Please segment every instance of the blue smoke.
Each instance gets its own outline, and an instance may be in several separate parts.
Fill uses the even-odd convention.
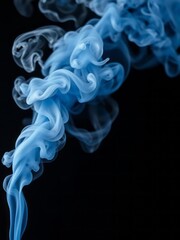
[[[131,58],[133,66],[139,69],[148,68],[153,66],[159,63],[163,64],[167,75],[170,77],[174,77],[180,74],[180,58],[179,54],[180,42],[180,17],[179,13],[180,9],[180,4],[179,0],[167,0],[163,1],[159,0],[156,1],[152,0],[143,0],[139,1],[133,0],[128,1],[122,0],[117,1],[113,0],[107,1],[99,0],[80,0],[77,2],[83,3],[98,15],[101,16],[108,16],[111,23],[111,31],[120,32],[124,34],[127,39],[127,45],[133,43],[139,47],[139,54],[135,56],[131,54],[131,48],[130,50]],[[149,57],[149,51],[153,54]]]
[[[13,48],[13,55],[17,64],[29,72],[33,71],[37,62],[42,68],[42,78],[35,77],[26,81],[22,76],[16,79],[13,91],[13,96],[17,104],[23,109],[31,108],[33,111],[33,116],[32,123],[24,128],[16,142],[15,150],[5,154],[2,162],[8,167],[12,165],[13,174],[5,179],[4,186],[7,193],[7,197],[10,210],[11,225],[10,232],[10,239],[20,239],[24,231],[27,220],[27,207],[22,192],[23,187],[31,182],[35,176],[41,172],[41,159],[52,160],[56,155],[57,151],[63,147],[66,139],[65,134],[65,130],[80,140],[83,149],[93,153],[110,130],[112,123],[115,119],[118,113],[118,105],[108,96],[119,88],[124,79],[124,68],[119,62],[108,62],[109,58],[103,58],[104,47],[102,38],[93,26],[87,25],[76,32],[68,32],[57,40],[57,37],[63,34],[62,29],[54,26],[49,26],[21,35],[15,40]],[[90,131],[77,127],[74,122],[74,116],[84,113],[89,117],[89,121],[94,130]],[[46,41],[53,52],[44,63],[42,49]],[[113,51],[113,44],[111,48]]]
[[[82,4],[77,4],[76,1],[72,0],[39,0],[38,3],[38,7],[41,12],[50,20],[55,22],[59,22],[74,21],[76,26],[78,26],[83,23],[85,19],[87,14],[87,10],[85,6]],[[25,0],[27,1],[21,0],[14,0],[14,4],[16,8],[20,14],[26,17],[30,17],[32,15],[33,11],[33,0]]]
[[[118,90],[128,75],[131,67],[140,69],[152,67],[159,63],[163,64],[167,75],[171,77],[177,76],[180,72],[180,58],[179,54],[180,40],[180,17],[178,13],[180,2],[176,0],[157,1],[151,0],[147,1],[125,0],[108,0],[44,1],[40,0],[39,8],[50,20],[64,22],[72,19],[76,24],[81,24],[87,12],[81,11],[88,7],[97,15],[97,19],[90,19],[86,24],[75,31],[65,32],[62,28],[52,25],[40,28],[21,35],[15,39],[12,51],[15,62],[28,72],[33,72],[38,64],[41,69],[41,76],[31,78],[27,80],[21,76],[14,81],[13,97],[18,106],[23,109],[32,109],[33,115],[31,123],[22,130],[15,144],[15,149],[10,152],[5,153],[2,162],[8,167],[12,167],[12,174],[5,179],[4,188],[7,193],[7,199],[10,211],[10,240],[20,240],[27,225],[28,216],[27,205],[23,193],[23,187],[29,184],[42,173],[42,164],[45,159],[49,161],[53,160],[59,150],[63,148],[66,141],[66,132],[77,138],[86,152],[94,152],[109,132],[113,122],[118,114],[118,104],[109,96]],[[30,16],[32,12],[32,1],[21,1],[15,0],[15,6],[23,16]],[[77,118],[85,121],[90,128],[81,128],[77,123]],[[46,60],[44,52],[48,47],[52,52]],[[139,48],[135,54],[134,48]]]

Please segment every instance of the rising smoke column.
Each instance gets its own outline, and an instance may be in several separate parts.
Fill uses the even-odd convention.
[[[7,193],[7,199],[10,211],[10,240],[20,240],[26,227],[28,215],[27,206],[23,193],[23,187],[28,184],[41,173],[41,166],[43,159],[50,160],[54,159],[57,153],[64,145],[66,141],[66,132],[77,138],[85,151],[92,152],[96,150],[101,142],[109,132],[112,124],[118,113],[118,105],[109,95],[118,90],[127,76],[131,66],[141,69],[151,67],[159,63],[163,64],[167,75],[171,77],[178,75],[180,70],[180,57],[178,51],[180,44],[180,31],[179,26],[180,18],[177,11],[180,7],[180,3],[175,0],[167,1],[132,1],[101,1],[85,1],[68,1],[67,6],[62,8],[56,6],[65,6],[63,1],[39,1],[39,9],[50,19],[54,21],[63,21],[72,20],[70,16],[75,13],[75,9],[81,7],[87,7],[97,14],[98,18],[89,20],[86,24],[75,31],[65,32],[58,26],[46,26],[21,35],[15,40],[12,53],[16,63],[28,72],[34,72],[37,63],[41,68],[42,76],[26,80],[21,76],[15,80],[13,96],[18,106],[24,109],[32,108],[33,116],[31,124],[25,127],[16,141],[15,149],[5,154],[2,162],[8,167],[12,167],[12,174],[5,179],[4,186]],[[93,127],[93,131],[77,127],[75,123],[76,115],[80,119],[85,113],[87,120]],[[15,1],[16,6],[23,15],[30,15],[29,0],[25,6],[23,1]],[[47,59],[43,61],[43,50],[47,43],[52,52]],[[59,9],[64,9],[68,7],[68,13],[65,18],[59,17]],[[139,53],[135,55],[131,43],[139,47]],[[76,23],[78,21],[76,15],[73,15]],[[50,14],[47,16],[48,6]]]
[[[94,151],[99,145],[102,140],[110,131],[111,125],[118,113],[118,109],[117,105],[108,95],[118,89],[124,79],[124,68],[120,63],[114,62],[109,62],[108,58],[103,59],[102,55],[104,51],[102,38],[93,26],[87,25],[76,32],[68,32],[54,43],[56,37],[62,34],[62,30],[56,27],[48,26],[23,35],[16,39],[13,48],[13,54],[17,63],[29,72],[33,70],[37,61],[42,67],[43,78],[33,78],[27,81],[22,77],[18,77],[15,82],[13,93],[16,103],[23,109],[31,108],[34,112],[32,123],[24,128],[16,142],[15,150],[5,154],[2,162],[7,166],[12,166],[12,175],[7,177],[4,183],[4,187],[7,193],[7,198],[10,210],[11,225],[10,232],[10,239],[20,239],[24,231],[27,220],[27,206],[22,191],[23,187],[31,182],[36,172],[39,174],[42,159],[52,160],[55,156],[57,151],[61,149],[65,143],[65,130],[79,139],[84,149],[90,152]],[[95,130],[91,132],[85,129],[79,129],[74,125],[73,116],[82,113],[84,110],[89,117],[89,120],[92,124]],[[43,40],[50,42],[49,46],[53,48],[53,52],[47,60],[43,63],[41,58],[42,54],[41,48],[43,45]]]

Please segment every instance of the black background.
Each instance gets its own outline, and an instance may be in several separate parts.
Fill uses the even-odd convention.
[[[60,152],[56,160],[44,166],[44,174],[24,190],[29,209],[29,217],[27,229],[23,237],[24,240],[40,240],[51,239],[55,240],[86,239],[111,239],[115,240],[122,239],[164,239],[179,239],[175,234],[180,234],[179,219],[179,183],[179,169],[178,165],[180,156],[179,140],[180,134],[180,110],[179,77],[172,79],[165,76],[164,69],[160,66],[149,70],[143,71],[132,70],[128,78],[120,89],[113,96],[118,102],[121,111],[113,126],[111,132],[96,152],[92,154],[87,154],[82,151],[78,142],[72,138],[68,138],[65,148]],[[14,79],[19,75],[25,75],[25,72],[14,63],[11,53],[11,49],[14,39],[20,34],[51,23],[37,11],[29,19],[19,15],[10,0],[1,4],[0,26],[0,69],[1,73],[0,90],[0,152],[2,157],[3,153],[14,148],[14,144],[23,126],[22,119],[32,114],[18,108],[14,102],[11,95]],[[8,239],[9,216],[4,189],[0,186],[0,239],[4,240]],[[1,163],[0,168],[0,182],[1,186],[5,176],[11,173],[11,169],[6,169]],[[71,31],[74,25],[58,24]]]

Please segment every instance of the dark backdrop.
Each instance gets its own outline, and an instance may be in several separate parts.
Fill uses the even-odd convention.
[[[165,236],[170,239],[175,239],[175,233],[179,233],[179,170],[178,165],[180,155],[179,151],[180,123],[180,109],[179,78],[171,79],[167,78],[162,67],[160,66],[153,69],[142,71],[132,71],[124,84],[113,96],[118,102],[120,109],[120,113],[112,128],[111,132],[96,152],[92,154],[84,153],[76,140],[68,138],[65,148],[61,151],[55,161],[44,166],[44,174],[24,190],[29,209],[29,216],[28,225],[23,239],[30,240],[40,240],[51,239],[55,240],[86,239],[107,239],[111,240],[126,239],[161,239]],[[14,40],[18,35],[50,23],[37,11],[30,19],[22,17],[18,14],[10,0],[1,4],[0,27],[0,69],[1,73],[0,90],[0,153],[2,158],[3,153],[14,148],[14,144],[23,126],[22,119],[31,115],[31,111],[27,112],[19,109],[15,104],[11,95],[14,79],[19,75],[24,75],[24,71],[14,64],[11,54],[11,48]],[[8,240],[9,214],[2,185],[2,180],[12,171],[0,164],[0,239]],[[71,29],[72,25],[62,24],[62,28]]]

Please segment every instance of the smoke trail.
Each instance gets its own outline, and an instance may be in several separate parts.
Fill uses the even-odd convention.
[[[74,31],[66,33],[60,28],[55,26],[48,26],[21,35],[15,40],[12,51],[16,63],[28,72],[34,72],[37,63],[42,69],[42,77],[36,77],[26,80],[21,76],[16,79],[13,91],[13,96],[17,104],[24,109],[31,108],[33,112],[32,123],[24,128],[16,142],[15,149],[3,156],[3,164],[8,167],[12,166],[12,174],[5,179],[4,186],[7,193],[7,199],[10,211],[10,240],[17,240],[21,238],[27,223],[27,205],[23,195],[23,187],[30,184],[32,180],[41,174],[41,165],[44,159],[51,160],[55,158],[57,152],[64,146],[66,139],[66,132],[76,137],[80,142],[85,151],[92,152],[96,150],[99,145],[109,132],[112,124],[118,113],[118,106],[109,96],[119,88],[128,75],[131,65],[138,68],[149,68],[160,62],[164,65],[166,73],[171,77],[175,76],[180,73],[180,57],[178,51],[180,45],[179,12],[180,4],[178,0],[168,1],[134,1],[117,0],[117,1],[76,0],[77,5],[72,1],[51,1],[39,1],[39,8],[49,19],[57,21],[77,20],[78,11],[86,5],[101,18],[92,19],[84,26]],[[15,1],[16,6],[23,15],[31,15],[30,1],[25,2]],[[79,119],[86,116],[85,121],[91,125],[91,130],[79,127],[76,123],[76,115]],[[43,50],[48,46],[53,51],[46,60]],[[139,48],[139,54],[134,54],[131,42]],[[83,15],[79,15],[78,22],[82,20]],[[151,57],[148,56],[151,51]]]
[[[63,22],[70,21],[68,20],[74,21],[76,26],[80,26],[83,22],[87,14],[87,9],[81,4],[77,5],[75,0],[62,0],[56,1],[58,0],[46,1],[40,0],[39,3],[39,8],[42,13],[49,19],[53,21],[59,22]]]
[[[39,0],[38,3],[39,10],[49,19],[52,21],[56,22],[60,22],[73,21],[75,22],[76,27],[83,23],[85,19],[87,14],[87,10],[83,4],[77,4],[75,0]],[[33,12],[33,8],[32,4],[33,0],[25,0],[27,1],[21,0],[14,0],[14,4],[16,8],[20,14],[27,17],[31,16]]]
[[[42,68],[43,64],[43,49],[48,43],[48,47],[51,49],[56,41],[64,34],[64,30],[62,28],[55,26],[51,25],[51,26],[42,27],[37,29],[37,30],[32,31],[25,34],[22,34],[15,39],[12,50],[12,54],[15,61],[17,65],[24,69],[28,72],[32,72],[36,69],[35,68],[37,62]]]

